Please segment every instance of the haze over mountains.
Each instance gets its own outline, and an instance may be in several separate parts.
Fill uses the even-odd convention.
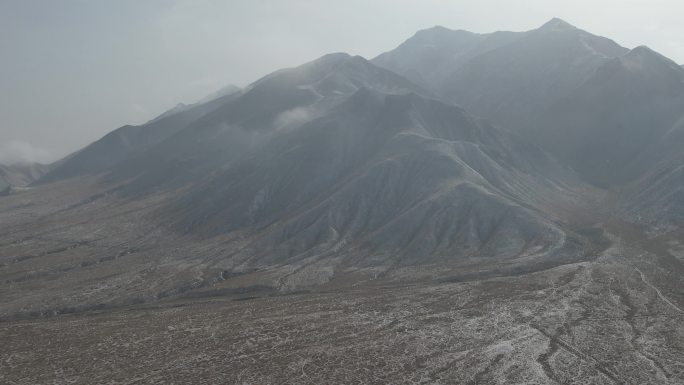
[[[448,30],[438,27],[420,32],[396,49],[381,55],[373,60],[376,64],[392,69],[416,81],[428,84],[442,97],[521,134],[529,141],[536,143],[594,183],[605,187],[630,182],[645,166],[632,163],[651,141],[656,141],[681,118],[684,104],[684,85],[682,69],[672,61],[644,46],[629,50],[608,39],[590,34],[555,18],[537,30],[520,33],[499,32],[483,35]],[[424,62],[415,62],[416,58],[426,58]]]
[[[478,34],[437,27],[421,31],[400,46],[370,61],[343,53],[331,54],[297,67],[274,72],[242,90],[232,87],[190,107],[182,105],[141,126],[124,126],[52,166],[34,186],[49,192],[51,182],[73,183],[79,178],[96,177],[105,193],[90,199],[113,195],[121,202],[160,198],[146,218],[168,234],[200,241],[221,238],[223,251],[212,264],[235,275],[257,268],[294,265],[327,272],[407,265],[447,266],[478,259],[524,261],[517,268],[530,268],[540,261],[586,260],[601,241],[581,230],[566,210],[586,210],[610,191],[611,203],[626,219],[679,226],[682,154],[677,143],[684,119],[684,69],[645,46],[630,50],[555,19],[533,32]]]
[[[571,383],[576,376],[587,383],[680,383],[684,330],[670,325],[682,316],[684,251],[684,68],[646,47],[628,48],[555,19],[532,31],[477,34],[438,27],[422,30],[396,48],[371,60],[336,52],[301,65],[273,72],[242,89],[231,85],[193,105],[179,105],[141,126],[124,126],[54,164],[0,166],[0,290],[0,331],[13,346],[24,346],[34,332],[20,320],[87,313],[97,317],[138,309],[153,338],[175,334],[170,312],[222,325],[209,331],[188,326],[182,341],[192,346],[228,332],[231,351],[207,358],[206,352],[174,358],[176,366],[160,371],[184,377],[193,357],[210,360],[213,368],[236,365],[256,383],[282,382],[275,372],[241,360],[257,354],[286,374],[317,360],[375,362],[379,341],[407,361],[368,369],[389,382],[400,383],[409,367],[438,383]],[[329,332],[330,347],[307,341],[299,354],[318,346],[323,353],[297,366],[281,347],[303,339],[290,329],[315,326]],[[213,298],[240,301],[220,305],[230,313],[214,319]],[[83,382],[101,382],[103,369],[92,369]],[[52,357],[59,343],[50,343],[34,354]],[[419,342],[414,361],[401,354]],[[318,372],[325,374],[340,367],[328,362]],[[115,351],[137,344],[107,345]],[[349,308],[329,310],[338,302]],[[237,324],[227,328],[224,316]],[[355,376],[345,372],[343,383]]]

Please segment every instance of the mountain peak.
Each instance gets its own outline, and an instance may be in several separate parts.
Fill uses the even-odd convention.
[[[646,54],[652,54],[656,52],[652,50],[652,49],[645,45],[641,45],[636,47],[630,51],[630,54],[637,54],[641,55]]]
[[[578,28],[574,26],[559,18],[554,18],[549,21],[539,28],[539,30],[550,31],[559,31],[574,30]]]
[[[662,70],[667,68],[667,72],[673,70],[678,73],[681,73],[681,66],[667,57],[657,52],[646,46],[642,45],[634,48],[625,55],[623,59],[627,63],[631,63],[632,66],[636,65],[640,68],[647,63],[651,63],[648,65],[655,65]]]
[[[271,74],[265,77],[269,77],[284,71],[295,69],[305,70],[320,69],[326,69],[328,70],[346,61],[353,56],[343,52],[336,52],[332,53],[326,54],[318,58],[300,65],[294,68],[278,70]]]
[[[418,30],[407,42],[413,41],[424,42],[444,41],[446,39],[461,38],[459,39],[471,38],[479,35],[476,33],[460,29],[452,29],[439,25],[429,28]]]
[[[452,30],[448,28],[441,25],[435,25],[435,26],[421,30],[418,31],[418,33],[423,32],[447,32]]]
[[[645,45],[641,45],[636,47],[630,51],[625,55],[625,58],[630,59],[643,61],[648,60],[663,62],[667,62],[673,67],[677,67],[678,65],[670,59],[657,52]]]
[[[441,25],[436,25],[430,28],[420,30],[416,32],[417,35],[422,34],[450,34],[448,35],[456,34],[460,34],[475,35],[475,33],[459,29],[454,30]]]
[[[326,62],[329,63],[336,62],[338,63],[346,60],[352,57],[350,54],[343,52],[336,52],[334,53],[326,54],[315,60],[311,62],[314,63],[322,63]]]

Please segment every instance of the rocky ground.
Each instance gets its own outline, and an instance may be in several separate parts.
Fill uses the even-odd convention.
[[[391,286],[370,285],[340,292],[303,293],[286,295],[178,299],[160,303],[0,323],[0,383],[15,384],[71,383],[80,384],[199,383],[272,384],[368,383],[519,384],[684,384],[684,299],[681,264],[650,253],[639,252],[619,241],[594,261],[568,265],[526,275],[469,282]]]

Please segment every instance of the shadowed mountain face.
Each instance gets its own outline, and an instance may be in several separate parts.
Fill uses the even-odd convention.
[[[623,56],[611,60],[600,67],[570,95],[554,103],[534,121],[528,133],[546,148],[594,183],[603,186],[620,185],[633,180],[652,167],[657,159],[647,154],[650,147],[664,138],[680,118],[684,109],[684,72],[675,63],[645,47],[638,47]]]
[[[648,165],[642,175],[628,186],[625,192],[626,198],[622,208],[634,220],[641,223],[659,228],[660,232],[680,228],[684,222],[684,150],[684,114],[669,131],[656,138],[649,138],[650,145],[636,160],[644,165]]]

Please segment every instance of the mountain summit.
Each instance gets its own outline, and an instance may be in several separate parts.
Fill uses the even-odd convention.
[[[559,18],[553,18],[537,29],[543,31],[560,31],[577,30],[577,27],[574,26]]]

